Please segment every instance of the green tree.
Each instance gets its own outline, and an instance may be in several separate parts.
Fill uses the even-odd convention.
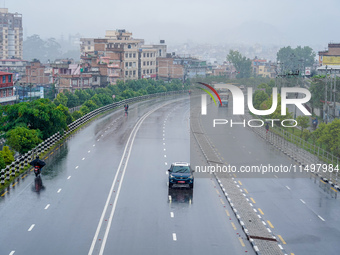
[[[268,84],[264,83],[261,83],[261,84],[257,86],[257,88],[264,89],[266,90],[264,91],[268,94],[266,95],[271,95],[272,93],[272,86],[271,88]]]
[[[151,85],[149,85],[146,89],[146,90],[148,93],[149,94],[153,94],[157,92],[155,87]]]
[[[41,135],[39,131],[37,130],[31,130],[27,128],[18,126],[13,129],[12,129],[6,133],[6,141],[9,146],[21,154],[27,153],[29,151],[43,141],[40,139]]]
[[[8,146],[4,146],[2,150],[3,151],[0,151],[1,154],[3,158],[6,165],[8,165],[12,163],[15,159],[14,158],[14,152],[11,151]]]
[[[90,110],[86,105],[82,105],[80,109],[81,114],[82,116],[85,115],[90,112]]]
[[[72,114],[73,121],[74,120],[76,120],[80,118],[81,116],[82,118],[82,112],[78,111],[74,111]]]
[[[253,105],[255,109],[260,109],[260,105],[269,98],[268,94],[265,91],[261,90],[257,90],[253,95]]]
[[[68,108],[62,104],[60,104],[56,109],[60,111],[65,115],[66,119],[66,123],[69,124],[73,121],[73,120]]]
[[[0,170],[5,168],[6,166],[6,164],[3,156],[0,150]]]
[[[59,93],[53,101],[53,103],[57,106],[59,106],[61,104],[65,106],[67,106],[67,103],[68,99],[66,95],[62,93]]]
[[[281,121],[285,119],[291,119],[292,117],[292,115],[288,110],[286,107],[286,115],[282,115],[281,110],[281,97],[279,93],[277,96],[277,104],[276,109],[272,114],[266,115],[266,118],[271,119],[278,119]],[[273,103],[272,98],[274,96],[271,96],[259,106],[261,110],[266,110],[271,108]]]
[[[79,98],[77,95],[71,92],[67,91],[64,92],[64,93],[67,98],[67,105],[65,105],[69,108],[72,108],[80,105]]]
[[[243,56],[237,51],[230,50],[228,55],[227,56],[227,60],[232,63],[235,68],[237,72],[237,78],[249,78],[251,75],[251,61],[250,59]]]
[[[308,116],[298,116],[296,119],[297,122],[299,127],[301,127],[301,137],[302,135],[302,134],[305,128],[308,128],[310,124],[310,120]]]
[[[311,66],[313,65],[315,60],[314,60],[316,55],[310,47],[308,46],[303,47],[299,46],[295,49],[294,49],[289,46],[288,47],[284,47],[279,50],[277,54],[277,61],[279,61],[283,72],[285,73],[294,72],[298,70],[302,73],[304,67]]]
[[[321,135],[318,140],[322,144],[326,145],[326,150],[338,156],[340,156],[340,119],[336,119],[330,123],[326,124],[323,128]],[[318,130],[319,128],[320,130],[321,124],[320,123]]]
[[[98,107],[93,100],[88,100],[81,106],[85,106],[89,109],[89,113],[90,112],[98,108]]]

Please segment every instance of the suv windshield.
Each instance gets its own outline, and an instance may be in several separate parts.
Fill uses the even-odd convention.
[[[172,171],[174,173],[190,173],[190,169],[189,166],[173,166]]]

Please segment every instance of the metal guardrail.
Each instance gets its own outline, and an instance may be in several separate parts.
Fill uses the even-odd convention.
[[[148,99],[165,96],[186,93],[187,91],[182,90],[180,91],[166,92],[147,95],[131,98],[127,99],[104,106],[92,111],[78,119],[68,125],[68,130],[62,134],[58,132],[54,134],[50,137],[45,140],[27,153],[19,157],[4,169],[0,170],[0,187],[5,184],[5,181],[9,181],[11,177],[14,177],[22,171],[33,159],[34,155],[38,155],[43,153],[47,151],[54,145],[61,140],[68,136],[68,135],[79,127],[98,115],[102,113],[127,103],[131,103]]]
[[[335,168],[336,166],[340,167],[338,164],[340,162],[339,158],[338,158],[319,147],[311,144],[300,138],[282,129],[274,129],[273,131],[269,130],[267,133],[264,127],[258,128],[252,128],[252,130],[275,147],[280,150],[285,154],[293,159],[301,165],[305,167],[308,167],[309,171],[308,172],[320,177],[323,181],[330,184],[334,188],[340,192],[339,183],[338,185],[340,168],[339,171],[331,171],[333,170],[326,171],[319,169],[312,170],[310,166],[321,165],[327,165],[332,164]],[[244,117],[246,121],[248,121],[253,118],[248,114]]]

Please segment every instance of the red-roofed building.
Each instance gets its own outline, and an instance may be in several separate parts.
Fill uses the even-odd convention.
[[[0,104],[3,105],[10,104],[14,104],[18,96],[14,95],[14,88],[13,75],[12,73],[4,72],[0,71]]]

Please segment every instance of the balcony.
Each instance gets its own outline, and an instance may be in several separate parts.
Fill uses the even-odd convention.
[[[2,83],[1,85],[0,83],[0,88],[9,88],[13,87],[13,83]]]

